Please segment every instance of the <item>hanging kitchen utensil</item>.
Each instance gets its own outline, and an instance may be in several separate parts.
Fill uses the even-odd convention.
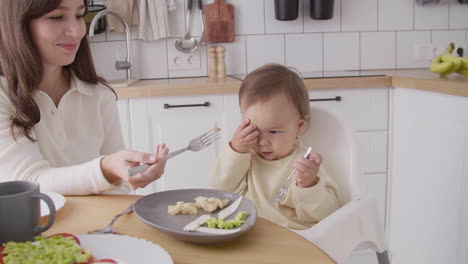
[[[196,40],[192,37],[190,33],[191,23],[192,5],[193,1],[191,0],[187,0],[186,22],[186,33],[184,38],[180,38],[176,40],[175,45],[176,49],[184,53],[190,53],[194,51],[198,48],[198,44]]]
[[[201,35],[200,39],[198,43],[201,45],[206,44],[205,41],[205,36],[204,38],[205,32],[205,24],[204,13],[204,9],[202,0],[197,0],[198,7],[199,9],[199,13],[201,21],[201,29],[202,27]]]
[[[440,3],[440,0],[416,0],[416,3],[419,5],[424,5],[434,3]]]
[[[214,0],[213,4],[206,5],[204,8],[205,20],[205,41],[208,42],[218,43],[219,42],[234,42],[235,38],[234,29],[234,6],[230,4],[226,4],[224,0]]]
[[[297,0],[275,0],[274,2],[275,16],[276,20],[286,21],[290,20],[294,20],[298,18],[299,1]]]
[[[334,5],[334,0],[310,0],[310,17],[317,20],[325,20],[330,19],[333,17]]]

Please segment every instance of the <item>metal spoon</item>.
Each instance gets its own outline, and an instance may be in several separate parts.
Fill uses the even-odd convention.
[[[198,44],[196,40],[191,36],[190,31],[191,24],[192,4],[193,0],[187,0],[186,22],[186,33],[184,39],[180,38],[176,40],[175,45],[176,49],[184,53],[190,53],[194,51],[198,48]]]

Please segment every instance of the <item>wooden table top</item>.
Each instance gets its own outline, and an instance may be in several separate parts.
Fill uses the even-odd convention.
[[[253,228],[239,238],[221,245],[208,245],[194,244],[177,240],[166,234],[145,224],[133,212],[123,216],[115,223],[114,228],[121,234],[145,239],[159,245],[169,253],[175,264],[194,264],[201,263],[205,264],[256,263],[292,263],[296,264],[303,263],[326,264],[335,262],[327,254],[305,239],[291,231],[262,218],[258,218]],[[64,232],[75,234],[85,234],[89,231],[106,226],[113,216],[122,211],[141,196],[125,195],[96,195],[94,196],[67,196],[65,206],[57,212],[55,222],[51,228],[42,234],[47,235]],[[45,224],[47,217],[43,217],[41,224]]]

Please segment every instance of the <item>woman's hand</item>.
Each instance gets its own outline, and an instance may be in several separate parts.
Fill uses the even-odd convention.
[[[323,160],[321,155],[317,153],[312,153],[306,158],[302,157],[295,162],[294,167],[296,170],[296,185],[301,188],[306,188],[314,186],[318,181],[317,175],[321,164]]]
[[[251,124],[250,120],[246,118],[239,126],[235,132],[232,139],[230,143],[231,148],[235,151],[239,153],[247,153],[251,150],[254,145],[258,140],[259,132],[254,124]]]
[[[164,172],[164,168],[167,160],[168,149],[165,144],[155,146],[155,152],[153,155],[146,153],[128,150],[124,150],[105,157],[101,160],[101,168],[104,175],[109,182],[113,184],[117,184],[124,180],[133,189],[142,188],[160,178]],[[129,169],[139,165],[141,163],[153,164],[143,172],[133,176],[129,176],[128,171]]]

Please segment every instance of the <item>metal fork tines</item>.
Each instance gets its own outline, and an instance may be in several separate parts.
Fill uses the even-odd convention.
[[[294,175],[296,171],[295,167],[288,176],[284,184],[279,190],[273,198],[269,201],[268,200],[268,205],[272,206],[274,205],[283,199],[286,195],[288,191],[288,189],[289,183],[293,175]],[[308,158],[306,157],[311,153],[312,149],[311,147],[308,147],[305,153],[304,158]]]
[[[112,227],[119,217],[128,213],[132,212],[134,209],[134,204],[133,202],[130,206],[120,213],[115,216],[114,217],[107,226],[101,229],[93,230],[94,231],[89,231],[88,234],[115,234],[116,232]]]
[[[196,152],[201,150],[207,147],[221,137],[219,128],[213,128],[207,132],[195,138],[190,141],[187,147],[177,150],[168,154],[168,159],[169,159],[175,156],[188,150]],[[142,164],[128,170],[130,176],[133,176],[144,171],[152,165],[150,164]]]

